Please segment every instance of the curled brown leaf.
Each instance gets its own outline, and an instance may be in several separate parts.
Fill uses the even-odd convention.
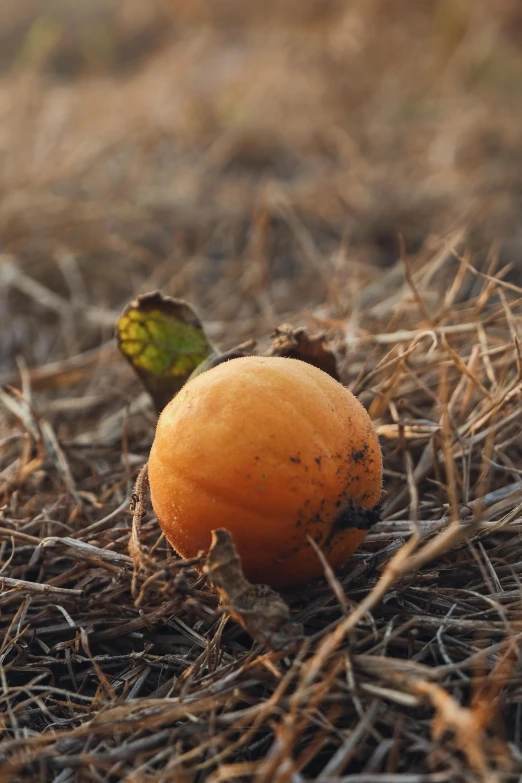
[[[325,336],[322,332],[311,337],[305,327],[294,328],[288,324],[281,324],[273,334],[273,342],[267,354],[271,356],[278,356],[298,359],[313,365],[327,373],[335,379],[339,380],[336,357],[331,349],[327,346]]]
[[[279,594],[266,585],[252,584],[244,577],[240,559],[237,553],[230,533],[224,529],[217,529],[212,532],[212,541],[205,568],[207,575],[219,594],[222,605],[230,614],[255,640],[274,650],[292,649],[303,636],[303,630],[301,625],[292,621],[289,608]]]

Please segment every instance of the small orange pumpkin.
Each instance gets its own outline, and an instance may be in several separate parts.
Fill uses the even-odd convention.
[[[250,580],[280,587],[303,583],[323,574],[323,567],[307,536],[313,537],[334,569],[344,563],[364,539],[368,527],[378,517],[372,510],[380,498],[382,482],[382,458],[378,438],[366,410],[350,392],[325,372],[301,360],[273,357],[247,357],[230,360],[193,378],[161,412],[148,464],[152,504],[167,539],[182,557],[191,558],[210,547],[212,530],[223,526],[231,532],[246,575]]]

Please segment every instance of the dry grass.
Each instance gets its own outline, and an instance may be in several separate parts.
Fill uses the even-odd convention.
[[[97,17],[35,28],[34,4],[19,2],[13,50],[0,86],[0,221],[3,330],[0,335],[1,380],[23,391],[3,388],[0,427],[1,556],[0,781],[119,781],[156,783],[204,781],[403,783],[519,780],[522,769],[521,610],[522,514],[522,289],[518,288],[520,123],[512,102],[522,62],[513,42],[520,20],[517,2],[501,2],[494,17],[485,3],[427,3],[330,3],[328,15],[310,3],[271,9],[267,19],[252,18],[230,0],[204,25],[210,5],[158,2],[141,22],[133,3],[115,4],[104,49],[92,32]],[[294,619],[304,625],[305,641],[291,654],[260,648],[223,613],[203,577],[171,555],[150,512],[141,523],[141,541],[155,565],[150,573],[136,572],[130,554],[132,485],[150,447],[156,417],[112,342],[114,316],[135,293],[159,288],[197,304],[215,341],[227,348],[253,336],[266,341],[272,328],[284,320],[326,330],[338,352],[343,380],[365,403],[380,433],[386,466],[383,518],[342,573],[286,595]],[[69,52],[84,52],[72,67]]]

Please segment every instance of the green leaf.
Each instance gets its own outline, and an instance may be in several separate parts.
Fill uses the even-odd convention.
[[[126,307],[116,324],[116,336],[120,350],[136,372],[152,399],[159,413],[189,379],[222,363],[241,356],[255,354],[256,341],[248,341],[227,352],[219,352],[211,343],[205,334],[201,321],[191,306],[184,301],[154,292],[140,296]],[[327,345],[323,334],[310,336],[306,329],[283,324],[273,334],[274,341],[264,355],[290,357],[313,364],[339,380],[336,356]]]
[[[126,307],[116,324],[116,336],[120,350],[133,367],[151,396],[159,412],[181,388],[195,369],[203,362],[215,354],[215,350],[205,334],[200,320],[192,308],[184,301],[165,296],[158,292],[140,296]]]

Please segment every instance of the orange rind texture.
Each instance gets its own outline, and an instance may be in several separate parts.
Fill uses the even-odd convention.
[[[210,547],[212,530],[223,527],[230,530],[247,578],[279,588],[303,583],[323,574],[323,567],[308,537],[317,543],[334,569],[343,564],[364,539],[382,489],[382,456],[376,432],[364,407],[349,391],[322,370],[299,360],[274,357],[246,357],[230,360],[190,380],[161,413],[149,459],[149,477],[153,507],[168,541],[183,558],[191,558]]]

